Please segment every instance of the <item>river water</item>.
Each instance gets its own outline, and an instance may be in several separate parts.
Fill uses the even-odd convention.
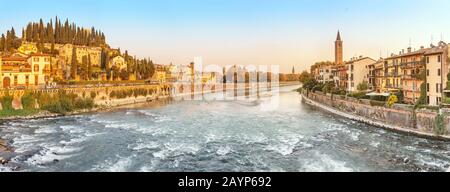
[[[6,139],[15,150],[8,167],[0,166],[0,171],[10,171],[12,166],[19,167],[19,171],[198,171],[373,171],[446,171],[450,164],[450,142],[434,141],[392,132],[336,116],[302,103],[299,94],[292,91],[296,86],[280,88],[279,107],[274,110],[262,110],[261,106],[269,101],[270,95],[262,96],[258,101],[182,101],[160,102],[134,108],[123,108],[108,112],[44,119],[11,121],[0,124],[0,137]]]

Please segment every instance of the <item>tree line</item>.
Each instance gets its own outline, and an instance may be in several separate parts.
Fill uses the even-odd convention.
[[[89,29],[77,26],[74,22],[70,23],[67,18],[64,23],[56,16],[54,23],[52,19],[45,24],[41,18],[39,22],[30,22],[22,31],[22,37],[18,38],[14,29],[8,30],[5,37],[3,33],[0,40],[0,51],[10,51],[19,47],[23,41],[36,43],[39,50],[44,51],[44,43],[51,43],[51,52],[54,52],[54,44],[72,44],[82,46],[106,46],[106,38],[104,33],[98,30],[93,27]]]

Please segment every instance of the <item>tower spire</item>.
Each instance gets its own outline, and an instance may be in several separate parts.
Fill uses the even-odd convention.
[[[340,32],[338,29],[337,38],[335,42],[335,64],[343,64],[343,43],[341,39]]]
[[[336,40],[338,41],[341,41],[340,32],[338,29],[337,38]]]

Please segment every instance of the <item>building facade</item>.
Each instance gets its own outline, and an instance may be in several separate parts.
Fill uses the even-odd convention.
[[[360,56],[359,58],[352,58],[350,61],[346,62],[348,78],[347,88],[346,91],[350,92],[354,92],[358,91],[357,88],[358,85],[364,82],[368,83],[369,81],[369,65],[370,65],[376,62],[376,61],[368,57],[364,57]]]
[[[31,54],[29,57],[11,56],[2,57],[0,61],[1,79],[0,77],[2,87],[3,89],[16,88],[35,88],[42,87],[46,85],[51,82],[50,77],[50,72],[51,56],[46,54]]]

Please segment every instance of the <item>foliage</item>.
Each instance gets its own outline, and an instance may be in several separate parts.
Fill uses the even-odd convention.
[[[14,110],[12,106],[13,97],[9,94],[10,93],[6,91],[4,95],[1,99],[2,109],[5,110]]]
[[[386,102],[387,98],[388,97],[382,96],[370,96],[370,100],[378,101],[382,101],[383,103]]]
[[[356,92],[348,94],[349,97],[351,97],[359,99],[369,99],[370,97],[365,94],[367,93],[363,92]]]
[[[435,118],[435,125],[433,130],[436,135],[443,135],[447,133],[447,132],[445,124],[445,115],[443,114],[437,114]]]
[[[398,102],[398,99],[396,95],[390,95],[388,99],[386,104],[387,106],[387,107],[391,108],[394,104]]]
[[[397,95],[398,103],[402,103],[404,99],[404,96],[403,91],[398,91],[395,93],[396,97]]]
[[[30,22],[24,31],[25,36],[23,37],[25,41],[31,42],[35,42],[41,44],[46,43],[71,44],[87,46],[101,46],[106,45],[106,40],[105,35],[101,31],[97,30],[93,27],[91,29],[85,28],[80,27],[73,23],[71,23],[67,20],[63,23],[56,17],[54,23],[52,20],[45,24],[41,18],[39,22]]]
[[[0,110],[0,117],[4,117],[21,116],[27,116],[32,115],[39,112],[39,110],[35,109],[21,109],[17,110],[11,109],[2,109],[4,110]]]
[[[95,99],[97,95],[97,93],[93,91],[91,91],[90,94],[91,99]]]
[[[22,102],[23,109],[34,109],[35,107],[35,100],[33,96],[30,92],[26,92],[21,98],[21,102]]]
[[[420,87],[420,96],[417,101],[415,106],[416,108],[420,106],[421,105],[427,104],[426,103],[426,97],[427,93],[426,86],[426,82],[423,82]]]
[[[365,81],[361,82],[361,83],[357,85],[357,90],[360,91],[365,91],[369,89],[369,85],[367,81]]]
[[[335,87],[335,86],[334,82],[326,82],[323,86],[321,90],[322,92],[327,93],[332,93]]]
[[[370,100],[370,105],[373,106],[377,106],[384,107],[386,104],[386,102],[373,100]]]
[[[313,78],[313,76],[305,70],[305,71],[302,72],[299,77],[299,81],[304,84],[308,81],[308,80]]]
[[[314,79],[314,78],[311,78],[307,79],[303,85],[303,89],[304,88],[309,91],[312,91],[314,87],[318,84],[317,80]]]
[[[92,109],[94,107],[94,103],[93,99],[89,98],[76,98],[73,103],[74,109],[80,110],[81,109]]]

